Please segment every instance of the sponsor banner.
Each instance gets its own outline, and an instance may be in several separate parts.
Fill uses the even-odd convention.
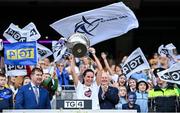
[[[8,41],[12,43],[19,42],[27,42],[27,38],[29,37],[30,33],[28,30],[23,30],[21,29],[17,26],[12,23],[11,23],[9,27],[7,28],[3,34],[3,35]]]
[[[11,43],[20,42],[24,42],[37,41],[41,36],[36,27],[34,24],[35,23],[30,22],[32,23],[30,23],[22,29],[12,23],[10,25],[5,31],[3,34],[4,37]]]
[[[22,65],[5,65],[6,76],[23,76],[27,75],[27,73],[26,66]]]
[[[26,30],[30,32],[29,35],[28,39],[26,40],[29,41],[37,41],[41,36],[34,23],[32,22],[31,21],[28,25],[23,28],[23,30]]]
[[[123,69],[123,73],[127,76],[125,77],[129,78],[131,74],[147,69],[151,69],[150,68],[149,64],[144,55],[141,49],[139,48],[136,49],[136,50],[131,53],[124,63],[122,67]]]
[[[168,69],[158,72],[157,74],[159,77],[159,78],[163,80],[171,83],[175,83],[180,85],[180,63],[175,63],[177,64],[174,64]]]
[[[37,61],[37,51],[36,42],[19,42],[15,43],[9,44],[4,44],[4,60],[5,64],[12,65],[36,65]]]
[[[57,100],[56,103],[56,109],[61,109],[59,108],[68,109],[92,109],[92,100]]]

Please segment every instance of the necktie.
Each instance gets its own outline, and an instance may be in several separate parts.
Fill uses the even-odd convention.
[[[37,86],[34,86],[34,91],[37,103],[38,103],[39,99],[39,95],[38,88]]]

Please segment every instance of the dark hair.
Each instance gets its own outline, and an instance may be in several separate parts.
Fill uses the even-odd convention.
[[[131,76],[130,76],[128,80],[128,85],[129,87],[129,82],[130,80],[134,80],[136,84],[137,87],[137,79]]]
[[[83,73],[83,77],[85,77],[87,73],[88,72],[92,72],[94,75],[94,71],[91,69],[86,69]]]
[[[91,69],[87,69],[83,72],[82,76],[83,74],[83,79],[82,84],[84,84],[84,78],[88,72],[92,72],[94,75],[94,71]]]
[[[124,76],[126,77],[127,76],[123,73],[119,75],[119,77]]]
[[[0,77],[6,77],[5,74],[1,73],[0,72]]]
[[[50,75],[51,77],[51,74],[49,73],[42,73],[45,75]]]
[[[141,83],[145,83],[146,87],[146,92],[149,87],[147,82],[143,81],[139,81],[138,83],[137,81],[136,89],[139,90],[139,84]]]
[[[129,79],[132,79],[136,81],[137,84],[137,79],[135,77],[131,76],[130,75]]]
[[[50,77],[51,79],[51,74],[49,73],[43,73],[43,75],[48,75],[49,76],[48,79]]]
[[[125,77],[125,81],[124,86],[126,86],[127,80],[127,79],[126,75],[122,73],[122,75],[121,73],[118,77],[118,84],[119,82],[120,77],[124,76]],[[120,84],[119,83],[119,85],[120,85]]]
[[[137,79],[132,77],[133,76],[130,76],[127,82],[128,83],[127,86],[127,90],[128,92],[131,91],[129,84],[130,79],[131,80],[134,80],[136,84],[136,87],[137,87]],[[136,88],[134,88],[136,89],[138,88]]]
[[[137,98],[136,94],[137,93],[133,92],[130,91],[127,95],[128,99],[130,95],[133,95],[136,100]]]
[[[31,74],[32,75],[36,74],[35,73],[35,71],[41,72],[43,75],[43,70],[40,68],[36,67],[32,69]]]

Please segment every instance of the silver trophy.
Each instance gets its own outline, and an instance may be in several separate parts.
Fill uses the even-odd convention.
[[[76,33],[74,34],[67,39],[67,46],[70,51],[74,56],[79,58],[85,56],[90,45],[90,41],[84,34],[78,33]]]

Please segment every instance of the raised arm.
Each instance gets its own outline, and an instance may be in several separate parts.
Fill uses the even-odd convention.
[[[114,74],[110,67],[106,57],[108,56],[103,52],[102,51],[101,56],[103,59],[105,65],[110,74],[110,75]]]
[[[69,58],[70,63],[70,67],[71,69],[70,70],[72,71],[70,71],[72,75],[73,81],[75,85],[76,86],[77,86],[79,81],[78,76],[75,71],[75,60],[73,55],[70,55]]]
[[[101,80],[101,76],[103,68],[98,58],[97,58],[95,49],[91,47],[90,49],[89,47],[89,50],[93,57],[97,65],[98,71],[97,69],[96,77],[96,81],[97,85],[100,85]]]
[[[97,65],[98,69],[98,70],[102,70],[103,69],[101,64],[99,60],[96,55],[96,52],[94,48],[90,47],[89,50],[93,57]]]

